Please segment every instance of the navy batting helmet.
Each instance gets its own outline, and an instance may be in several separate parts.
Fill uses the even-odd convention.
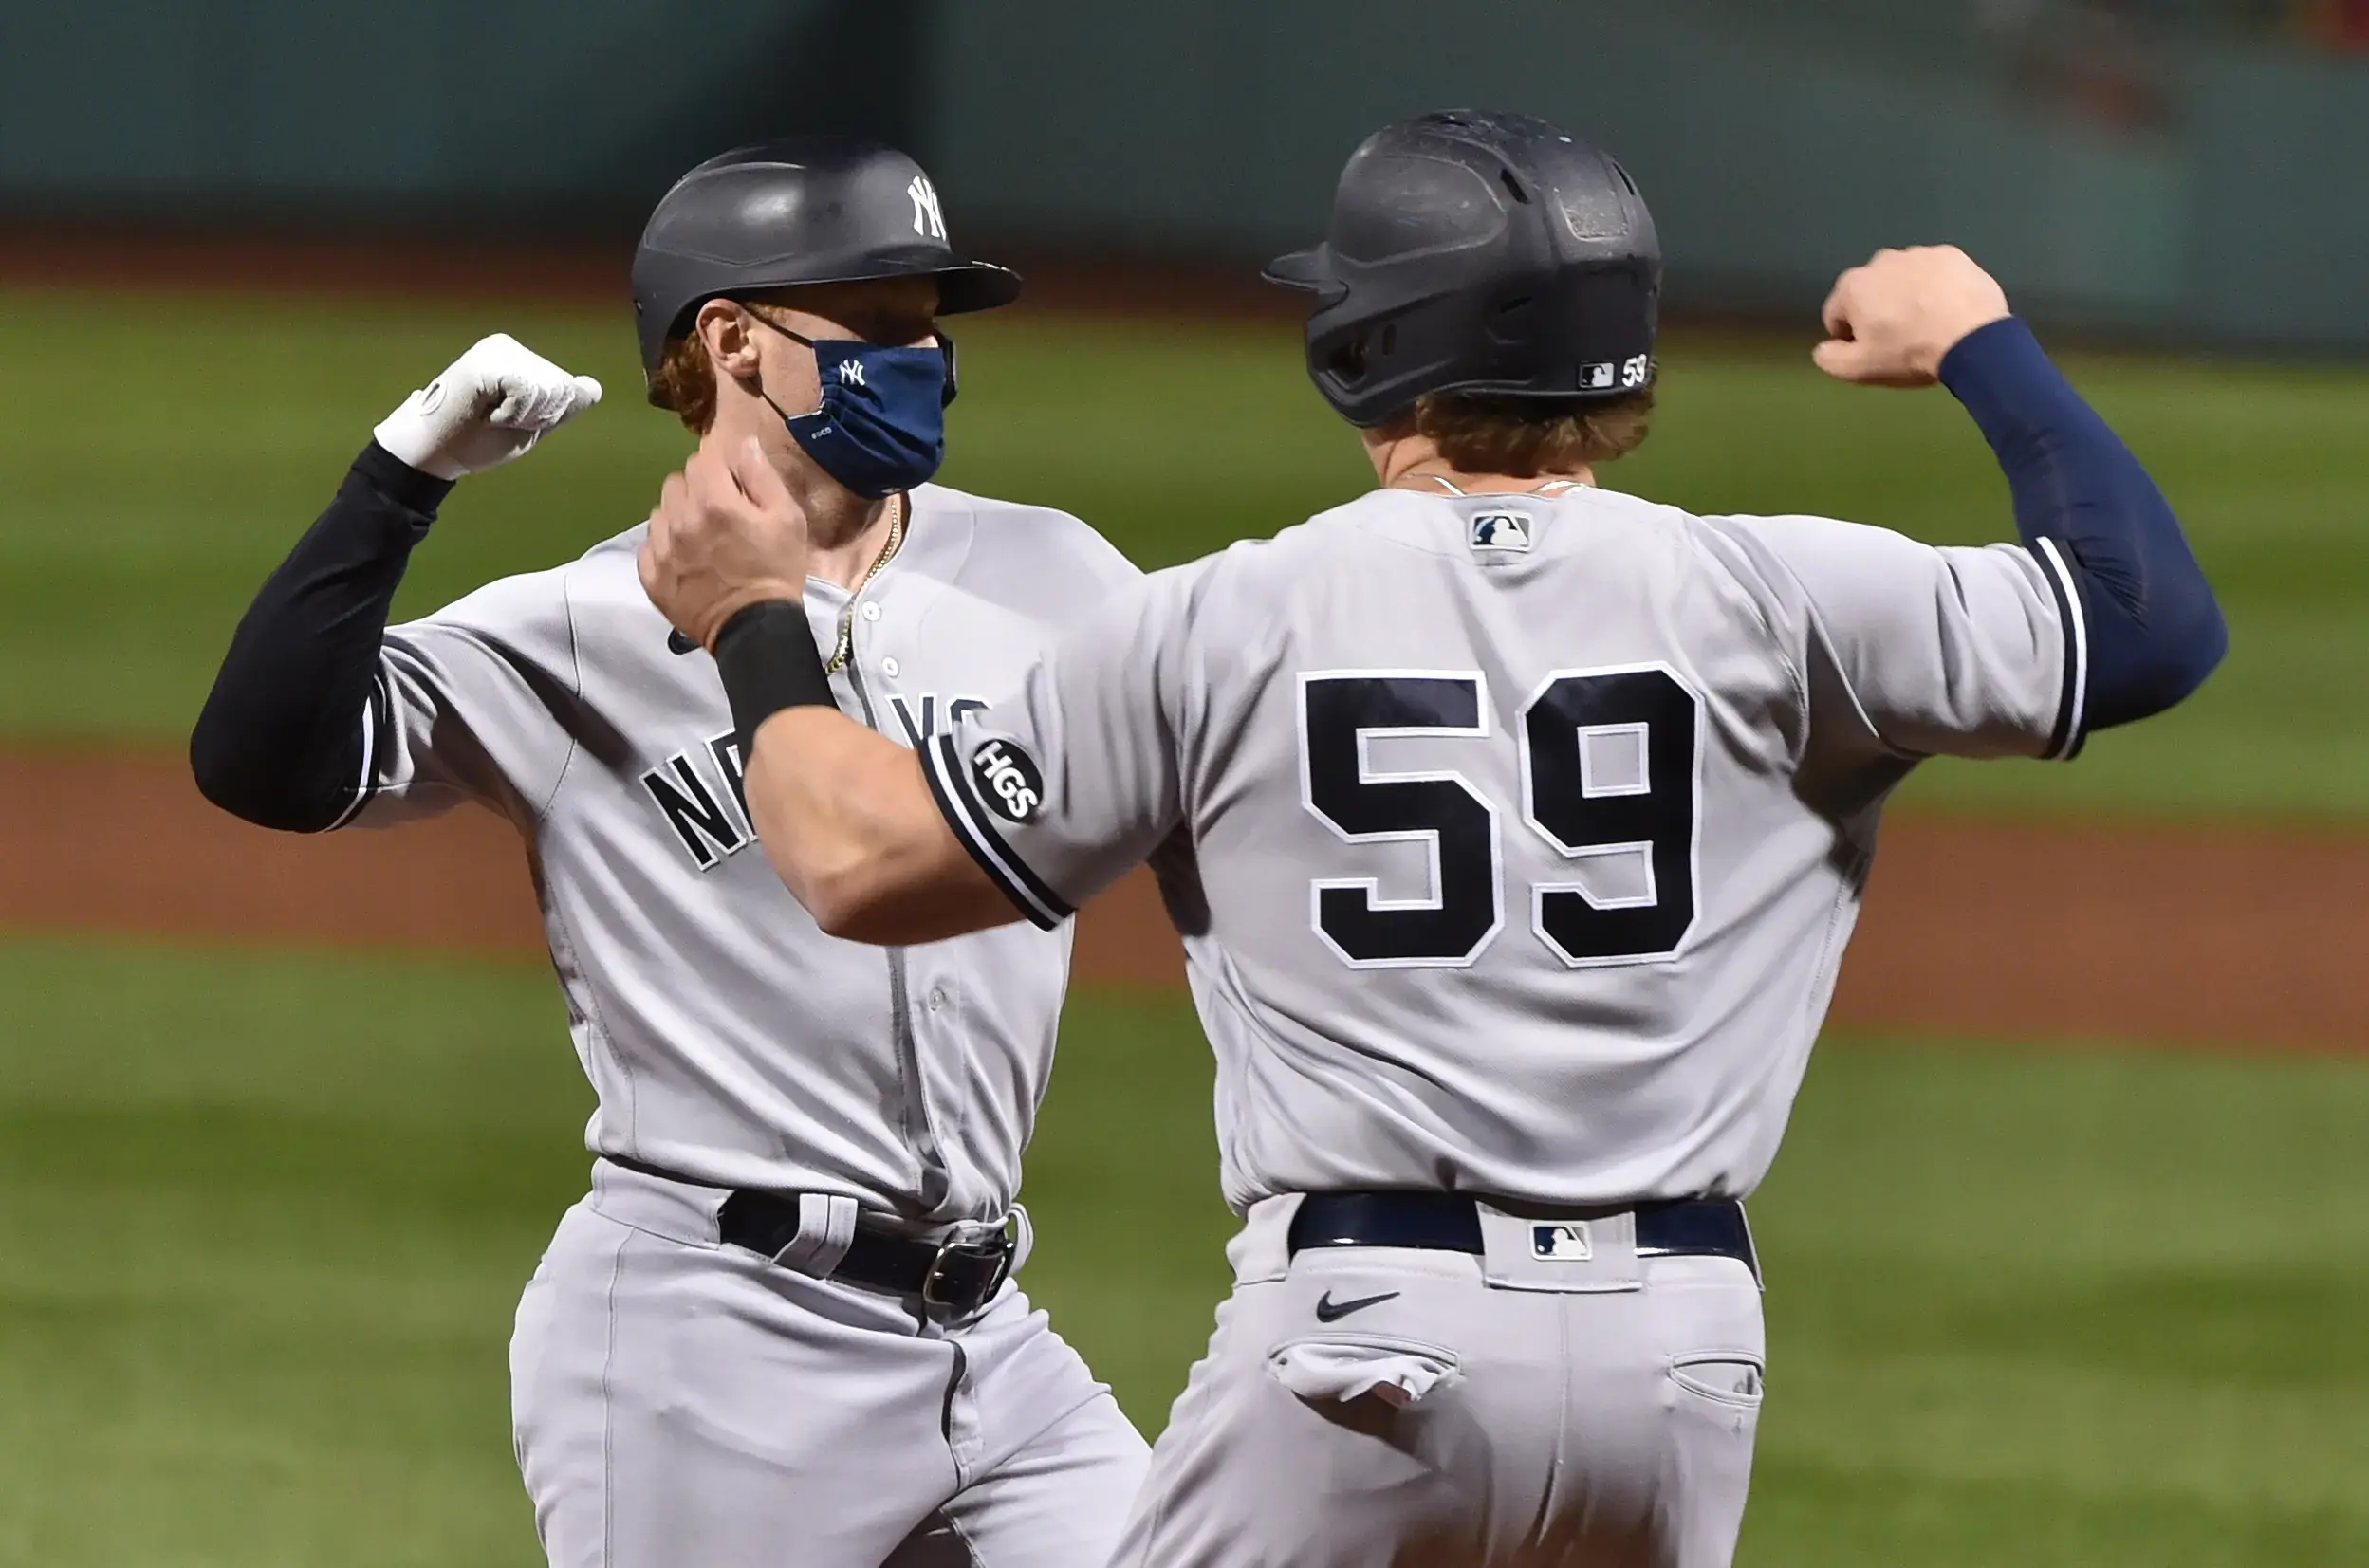
[[[1305,332],[1309,373],[1332,407],[1360,428],[1379,425],[1427,393],[1457,390],[1493,397],[1601,400],[1638,391],[1652,382],[1662,256],[1652,219],[1632,179],[1615,159],[1534,117],[1453,110],[1386,126],[1360,144],[1342,173],[1325,242],[1273,261],[1264,275],[1318,296]]]
[[[951,247],[935,188],[915,160],[886,145],[850,137],[808,136],[773,140],[728,152],[691,170],[660,199],[646,227],[633,262],[632,282],[644,374],[656,373],[669,340],[683,330],[689,314],[706,300],[802,284],[922,276],[938,280],[941,315],[1002,306],[1016,298],[1022,282],[1012,270],[961,256]]]

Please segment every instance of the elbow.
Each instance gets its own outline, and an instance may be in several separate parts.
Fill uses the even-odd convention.
[[[2165,712],[2194,694],[2225,660],[2229,646],[2229,629],[2217,602],[2208,594],[2175,624],[2161,628],[2118,670],[2101,662],[2093,682],[2091,728],[2101,729],[2133,722]]]
[[[2166,707],[2183,701],[2199,690],[2226,659],[2230,639],[2226,619],[2216,601],[2208,596],[2194,625],[2183,639],[2183,652],[2166,661],[2166,689],[2170,695]]]
[[[2229,646],[2229,629],[2214,594],[2199,581],[2196,593],[2153,641],[2150,678],[2144,685],[2150,712],[2165,711],[2193,694],[2225,660]]]
[[[821,893],[809,909],[824,933],[842,940],[875,946],[898,946],[913,940],[888,901],[869,890],[849,887]]]
[[[244,766],[236,748],[224,743],[205,715],[191,735],[188,753],[193,778],[200,795],[216,808],[250,821],[259,803],[254,770]]]
[[[840,939],[875,945],[893,945],[897,939],[893,934],[883,934],[882,905],[877,878],[866,875],[862,866],[851,858],[828,868],[796,863],[779,854],[772,856],[776,871],[823,933]]]
[[[866,940],[868,903],[858,889],[846,885],[846,878],[832,878],[814,882],[801,896],[818,926],[825,934],[839,939],[861,942]]]
[[[808,882],[797,895],[826,936],[875,947],[906,946],[958,934],[994,922],[972,923],[956,916],[951,925],[947,901],[879,868],[852,865],[844,871]]]
[[[247,748],[230,743],[202,718],[191,738],[189,755],[192,776],[199,794],[214,807],[257,826],[285,832],[318,832],[332,825],[340,810],[340,802],[305,798],[305,792],[293,787],[287,775]]]

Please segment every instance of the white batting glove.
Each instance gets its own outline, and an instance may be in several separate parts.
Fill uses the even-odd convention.
[[[379,445],[412,468],[447,481],[497,467],[526,453],[546,433],[599,403],[602,389],[593,378],[572,375],[503,333],[481,339],[427,386],[414,393],[373,432]]]

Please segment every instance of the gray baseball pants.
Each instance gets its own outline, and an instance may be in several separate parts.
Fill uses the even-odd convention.
[[[1288,1257],[1285,1240],[1296,1196],[1260,1203],[1229,1250],[1237,1279],[1209,1348],[1175,1405],[1114,1562],[1120,1568],[1429,1568],[1481,1564],[1567,1568],[1728,1568],[1744,1512],[1765,1363],[1760,1289],[1749,1266],[1726,1257],[1637,1257],[1628,1216],[1588,1221],[1584,1239],[1543,1248],[1528,1221],[1482,1208],[1486,1254],[1360,1247],[1315,1248]]]
[[[592,1193],[566,1214],[521,1302],[511,1350],[514,1440],[544,1548],[554,1568],[1104,1568],[1145,1467],[1146,1447],[1106,1390],[1010,1282],[973,1321],[946,1326],[924,1323],[898,1298],[813,1278],[716,1240],[716,1210],[724,1194],[600,1162]]]

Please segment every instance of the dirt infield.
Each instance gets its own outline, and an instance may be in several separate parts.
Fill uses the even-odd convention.
[[[2216,827],[2153,828],[1901,818],[1889,826],[1868,906],[1847,963],[1834,1016],[1848,1026],[2026,1038],[2084,1036],[2252,1046],[2358,1049],[2369,1044],[2369,837]],[[295,944],[536,953],[540,931],[520,848],[509,824],[475,810],[413,828],[307,839],[264,833],[221,816],[196,797],[180,759],[169,753],[0,753],[0,925]],[[1182,982],[1177,944],[1147,882],[1138,876],[1085,912],[1080,932],[1078,977],[1100,984],[1171,987]]]

